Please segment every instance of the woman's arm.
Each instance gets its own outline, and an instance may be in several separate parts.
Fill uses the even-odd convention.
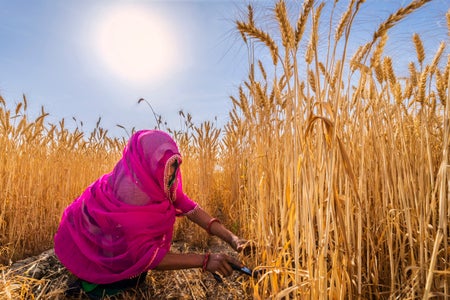
[[[230,264],[233,264],[240,267],[244,267],[242,263],[236,259],[228,255],[221,253],[211,253],[210,255],[189,253],[167,253],[165,256],[155,269],[156,270],[171,270],[193,268],[200,268],[214,273],[218,272],[224,276],[228,276],[232,274],[233,270]],[[187,214],[187,216],[190,220],[206,230],[209,230],[209,233],[217,236],[230,245],[234,250],[239,251],[243,250],[247,245],[247,241],[238,237],[230,231],[218,221],[210,222],[214,219],[198,205],[192,212]]]
[[[242,263],[232,257],[225,254],[218,253],[210,254],[197,254],[189,253],[183,254],[171,253],[167,253],[165,256],[155,269],[156,270],[175,270],[179,269],[200,268],[214,273],[218,272],[224,276],[228,276],[232,274],[233,271],[230,264],[233,264],[242,267]]]
[[[210,234],[218,236],[221,239],[229,244],[234,250],[239,251],[243,250],[246,244],[247,244],[247,240],[240,238],[227,229],[220,221],[216,221],[210,222],[214,219],[210,215],[199,206],[198,205],[193,212],[186,215],[190,220],[209,232]]]
[[[200,254],[186,253],[188,254],[167,253],[162,260],[155,269],[158,270],[173,270],[180,269],[197,268],[201,268],[203,263],[204,255]]]

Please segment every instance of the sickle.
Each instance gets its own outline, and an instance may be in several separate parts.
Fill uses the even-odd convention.
[[[262,270],[253,271],[253,270],[245,266],[243,267],[242,268],[234,264],[230,263],[230,266],[235,270],[252,277],[256,279],[262,274]]]
[[[259,278],[262,274],[263,270],[260,270],[254,271],[246,266],[240,267],[232,263],[229,263],[233,270],[239,271],[241,273],[252,277],[255,279]],[[216,273],[212,273],[213,276],[218,283],[222,283],[223,281],[221,277],[221,276]]]

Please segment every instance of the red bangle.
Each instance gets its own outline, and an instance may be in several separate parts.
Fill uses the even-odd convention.
[[[203,260],[202,267],[202,271],[205,272],[206,270],[210,255],[210,253],[206,253]]]
[[[206,232],[207,230],[208,234],[212,235],[211,231],[211,227],[214,222],[216,222],[221,223],[219,219],[215,218],[213,218],[208,222]]]

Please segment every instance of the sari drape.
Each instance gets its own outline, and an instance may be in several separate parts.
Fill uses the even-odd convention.
[[[183,193],[181,171],[177,170],[175,182],[169,189],[168,184],[169,166],[176,160],[181,164],[181,156],[175,142],[167,133],[157,130],[143,130],[135,133],[129,140],[121,158],[111,172],[102,176],[94,182],[64,210],[55,238],[55,253],[65,267],[79,278],[96,284],[106,284],[136,276],[145,271],[156,267],[170,249],[175,218],[191,211],[198,205]]]

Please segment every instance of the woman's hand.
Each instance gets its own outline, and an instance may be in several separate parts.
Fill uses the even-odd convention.
[[[256,248],[254,242],[241,238],[234,236],[230,244],[232,248],[236,251],[241,253],[247,256],[254,253]]]
[[[198,206],[195,210],[195,212],[187,215],[188,218],[195,223],[209,232],[210,234],[215,235],[221,239],[229,244],[235,251],[240,252],[247,256],[255,252],[256,247],[254,241],[248,241],[245,239],[240,238],[234,234],[229,230],[222,224],[216,220],[212,222],[213,218],[206,212],[202,208]]]
[[[243,267],[242,263],[237,260],[234,258],[225,254],[219,253],[211,253],[207,262],[206,266],[206,270],[213,273],[219,273],[223,276],[226,277],[231,275],[233,271],[233,270],[230,264],[233,264],[239,267]]]

